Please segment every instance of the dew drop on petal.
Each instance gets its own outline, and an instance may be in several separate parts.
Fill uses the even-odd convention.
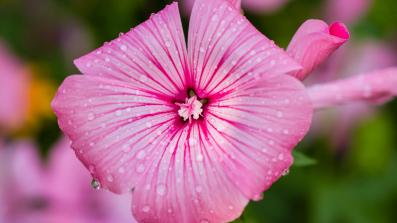
[[[277,113],[277,117],[280,118],[284,117],[283,116],[283,112],[279,111]]]
[[[190,145],[191,147],[196,145],[197,144],[197,140],[193,138],[189,138],[188,143],[189,143],[189,147]]]
[[[147,205],[145,205],[142,209],[143,212],[148,213],[150,211],[150,207]]]
[[[259,201],[263,199],[263,195],[261,194],[257,194],[253,196],[255,197],[251,198],[255,201]]]
[[[108,182],[113,182],[114,179],[112,175],[108,175],[106,178]]]
[[[141,173],[143,173],[145,169],[145,168],[143,164],[139,164],[136,168],[136,172]]]
[[[92,179],[91,183],[91,187],[96,190],[97,190],[101,189],[101,185],[99,181],[95,179]]]
[[[87,117],[89,121],[91,121],[95,119],[95,114],[92,112],[88,113],[88,116]]]
[[[282,176],[287,176],[289,173],[290,172],[289,169],[287,169],[282,172]]]
[[[280,160],[284,160],[284,155],[285,154],[281,153],[278,155],[278,159]]]
[[[196,157],[196,160],[199,162],[203,161],[204,158],[202,154],[198,154]]]
[[[124,167],[120,167],[118,170],[119,173],[124,173],[125,171]]]
[[[139,79],[141,82],[147,82],[148,81],[148,77],[144,75],[141,75]]]
[[[121,45],[120,48],[122,51],[126,51],[127,50],[127,46],[125,45]]]
[[[122,111],[121,110],[117,110],[115,114],[117,115],[115,116],[121,116],[122,115]]]
[[[145,152],[146,151],[142,150],[138,152],[137,157],[139,159],[143,159],[145,156]]]
[[[164,196],[166,192],[166,186],[163,184],[159,184],[156,189],[157,194],[161,196]]]

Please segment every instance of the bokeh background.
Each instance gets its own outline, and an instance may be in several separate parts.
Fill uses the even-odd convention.
[[[90,177],[72,155],[71,150],[65,150],[67,155],[58,155],[63,140],[50,106],[50,102],[57,88],[65,77],[78,72],[72,60],[94,49],[147,19],[151,13],[158,11],[172,1],[158,0],[115,0],[111,1],[77,0],[0,0],[0,105],[0,151],[0,223],[113,222],[135,222],[129,215],[129,202],[119,202],[109,207],[112,197],[90,189]],[[322,223],[397,223],[397,99],[378,107],[361,104],[356,104],[318,112],[315,117],[311,132],[297,148],[296,161],[289,174],[273,185],[260,202],[251,202],[241,218],[235,222],[254,223],[303,222]],[[307,80],[306,85],[333,80],[397,64],[397,2],[392,0],[265,0],[257,5],[254,0],[242,0],[245,7],[244,13],[257,28],[284,49],[301,23],[310,18],[322,19],[328,22],[339,21],[346,23],[351,32],[351,40],[341,48]],[[189,7],[180,6],[187,28]],[[22,147],[30,154],[20,155],[15,151]],[[34,216],[46,215],[45,220],[32,220]],[[69,173],[71,166],[78,168],[73,175]],[[38,172],[42,173],[35,178],[28,177]],[[70,183],[81,185],[77,190]],[[69,156],[68,161],[61,161],[64,156]],[[11,117],[4,113],[11,109]],[[72,203],[69,197],[77,197]],[[123,220],[114,216],[126,216]],[[55,187],[59,191],[50,193]],[[83,199],[89,203],[81,205]],[[4,217],[9,211],[11,217]],[[42,189],[34,189],[36,184]],[[81,193],[89,188],[90,192]]]

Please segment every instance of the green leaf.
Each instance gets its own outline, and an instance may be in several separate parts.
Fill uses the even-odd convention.
[[[303,153],[296,150],[295,149],[292,153],[293,157],[294,157],[294,161],[293,166],[296,167],[302,167],[307,166],[314,165],[318,162],[316,160],[308,156]]]

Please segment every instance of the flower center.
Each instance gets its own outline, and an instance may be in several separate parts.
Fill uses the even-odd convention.
[[[203,104],[199,101],[195,95],[185,99],[185,103],[174,103],[179,106],[180,106],[180,109],[178,111],[179,116],[181,116],[182,117],[184,121],[189,120],[189,124],[190,122],[191,124],[192,118],[196,120],[199,119],[200,115],[202,115],[203,110],[202,108]]]

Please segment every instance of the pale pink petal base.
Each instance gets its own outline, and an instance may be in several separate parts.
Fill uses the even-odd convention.
[[[205,121],[197,123],[186,129],[179,130],[168,141],[168,146],[164,151],[161,158],[157,158],[143,178],[135,187],[133,198],[133,211],[137,219],[143,222],[228,222],[238,217],[249,200],[260,198],[263,191],[270,187],[292,164],[291,150],[303,137],[309,128],[311,117],[311,107],[300,82],[286,75],[278,75],[263,81],[259,81],[248,86],[244,90],[228,95],[213,102],[204,115]],[[164,149],[158,146],[159,151]]]
[[[350,36],[347,28],[344,24],[337,22],[329,25],[320,20],[312,20],[314,19],[305,21],[295,34],[286,51],[298,62],[302,65],[303,69],[300,71],[291,74],[300,80],[305,79],[310,73],[312,71],[326,59],[337,49],[347,41]]]
[[[308,88],[308,93],[312,101],[314,108],[319,109],[354,102],[361,102],[382,103],[389,100],[397,95],[397,68],[387,68],[389,69],[380,70],[346,79],[324,84],[316,85]]]

